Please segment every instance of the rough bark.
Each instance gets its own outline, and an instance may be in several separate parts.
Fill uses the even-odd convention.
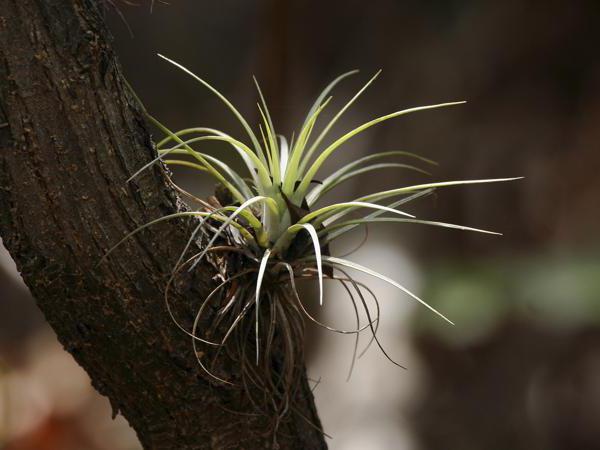
[[[161,166],[139,178],[136,183],[125,183],[130,174],[155,155],[150,136],[135,100],[129,93],[110,45],[110,37],[101,18],[101,2],[90,0],[0,0],[0,235],[59,340],[89,374],[96,389],[108,397],[114,409],[127,417],[145,449],[251,449],[272,447],[271,437],[263,433],[267,424],[264,418],[234,414],[223,409],[244,409],[237,390],[211,384],[197,367],[189,338],[174,326],[164,308],[163,293],[170,268],[189,237],[190,223],[179,221],[150,228],[117,250],[106,265],[95,266],[104,253],[127,232],[155,218],[180,210],[183,206],[169,184],[167,175]],[[305,379],[298,406],[305,418],[295,414],[281,425],[278,441],[282,449],[326,449],[322,434],[310,422],[320,427],[309,386]],[[176,313],[184,321],[192,321],[194,308],[213,286],[214,266],[206,262],[177,292]],[[225,374],[235,378],[236,365],[224,366]]]

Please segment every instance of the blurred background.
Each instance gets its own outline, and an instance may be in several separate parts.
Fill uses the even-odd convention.
[[[388,352],[408,370],[396,368],[374,346],[357,364],[347,383],[353,339],[309,328],[309,375],[319,382],[314,393],[331,449],[474,450],[600,450],[600,57],[600,1],[537,1],[449,0],[409,1],[223,0],[172,0],[169,5],[156,1],[151,13],[149,2],[135,6],[119,3],[119,13],[108,5],[106,11],[124,71],[149,110],[172,129],[208,125],[242,138],[243,132],[223,105],[205,89],[155,55],[160,52],[190,68],[224,93],[254,125],[259,122],[252,74],[260,81],[278,132],[289,136],[299,126],[318,93],[334,76],[357,67],[361,72],[338,86],[328,112],[336,111],[381,67],[383,73],[333,130],[337,135],[374,117],[407,107],[465,99],[467,105],[406,116],[378,126],[351,141],[337,154],[336,165],[376,151],[407,150],[438,161],[431,177],[392,169],[342,184],[325,198],[328,202],[412,183],[458,179],[522,176],[526,179],[510,183],[445,189],[410,206],[419,217],[500,231],[501,237],[406,224],[372,225],[368,243],[348,258],[381,272],[411,288],[457,323],[453,328],[397,292],[373,280],[364,279],[378,294],[382,307],[381,339]],[[138,450],[136,437],[122,418],[111,421],[108,401],[93,391],[86,375],[59,345],[24,286],[8,254],[0,250],[0,440],[5,450]],[[342,327],[352,323],[352,310],[339,289],[331,285],[327,294],[332,300],[320,311],[321,319]],[[204,197],[213,191],[213,181],[182,169],[174,174],[177,181]],[[337,256],[361,243],[361,232],[331,248]]]

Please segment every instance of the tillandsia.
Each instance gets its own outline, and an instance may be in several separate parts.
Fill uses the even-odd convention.
[[[197,224],[172,271],[165,293],[167,308],[176,324],[191,337],[200,366],[215,382],[243,386],[250,402],[261,412],[270,411],[277,420],[295,410],[294,404],[304,372],[303,349],[305,319],[336,332],[356,335],[352,364],[374,341],[391,361],[378,339],[379,303],[373,291],[350,275],[349,270],[365,273],[387,282],[450,323],[449,319],[396,281],[359,264],[330,254],[329,243],[361,226],[384,222],[420,224],[493,234],[499,233],[447,223],[419,219],[400,208],[443,187],[514,180],[505,178],[435,182],[394,188],[337,203],[318,206],[325,194],[340,184],[371,171],[393,168],[428,173],[415,164],[435,164],[426,158],[404,151],[370,153],[343,166],[324,177],[322,165],[349,140],[379,123],[411,113],[463,104],[459,101],[404,109],[373,119],[328,142],[327,137],[335,124],[379,75],[379,71],[317,132],[317,121],[331,101],[330,92],[341,81],[358,71],[350,71],[334,79],[318,96],[297,133],[290,141],[276,133],[263,93],[254,78],[259,100],[257,104],[261,120],[257,134],[231,102],[207,82],[176,62],[160,56],[192,77],[219,98],[238,120],[247,135],[246,142],[213,128],[193,127],[173,132],[147,112],[148,118],[165,136],[157,145],[158,157],[133,174],[132,180],[154,164],[163,162],[170,166],[186,166],[213,176],[218,182],[217,192],[206,201],[197,199],[200,206],[197,210],[182,212],[159,218],[133,231],[114,247],[147,226],[178,217],[194,217]],[[201,304],[190,329],[186,329],[172,314],[168,291],[179,273],[193,270],[204,258],[217,253],[223,256],[221,282]],[[347,292],[356,316],[356,329],[342,330],[325,325],[310,315],[297,290],[297,281],[316,280],[320,305],[324,302],[324,281],[338,281]],[[240,173],[220,159],[204,152],[198,148],[210,141],[218,141],[237,154],[245,167],[245,173]],[[214,363],[224,351],[241,367],[241,381],[226,380],[213,372]],[[217,312],[210,329],[199,330],[203,315],[216,308]],[[357,351],[359,333],[370,330],[370,341],[362,352]],[[186,258],[187,254],[195,242],[201,242],[199,254]],[[199,352],[198,344],[215,350]]]

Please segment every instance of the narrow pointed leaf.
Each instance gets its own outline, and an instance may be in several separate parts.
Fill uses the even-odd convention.
[[[258,365],[259,359],[259,323],[260,301],[260,293],[263,280],[266,269],[267,264],[271,253],[271,249],[266,249],[261,260],[257,277],[256,286],[256,321],[255,325],[256,341],[256,362]]]
[[[347,110],[360,96],[375,80],[380,74],[382,70],[378,70],[375,74],[351,99],[333,118],[328,124],[321,132],[317,138],[308,150],[304,159],[301,166],[301,172],[304,169],[310,160],[311,157],[322,141],[326,136],[338,120]]]
[[[205,248],[190,269],[191,270],[201,261],[208,251],[212,246],[216,240],[222,233],[231,223],[236,223],[232,221],[243,211],[250,206],[255,203],[263,201],[269,203],[273,202],[273,200],[267,197],[261,196],[257,196],[247,200],[238,207],[235,210],[223,223],[207,244]]]
[[[430,175],[430,173],[411,165],[399,163],[380,163],[370,165],[348,172],[328,181],[324,181],[322,185],[318,186],[319,190],[315,189],[317,195],[314,197],[307,196],[307,203],[309,197],[312,201],[309,205],[340,184],[362,174],[373,171],[384,169],[405,169],[415,171],[426,175]]]
[[[230,110],[238,120],[247,133],[256,149],[264,160],[264,155],[259,142],[248,123],[228,99],[216,89],[207,82],[180,64],[158,53],[158,56],[178,68],[192,77],[203,85],[217,96]]]
[[[361,197],[356,201],[378,201],[402,194],[433,188],[461,185],[476,184],[491,183],[512,181],[521,179],[524,177],[514,177],[510,178],[483,179],[469,180],[463,180],[440,182],[422,184],[389,190]]]
[[[166,134],[172,136],[175,141],[183,145],[183,148],[193,157],[209,170],[210,173],[215,177],[230,191],[234,198],[241,202],[244,201],[244,197],[238,189],[234,186],[213,166],[202,156],[183,141],[180,137],[175,135],[174,133],[155,118],[148,114],[147,116],[150,121]],[[218,137],[212,137],[215,139]]]
[[[322,307],[323,303],[323,274],[322,265],[321,248],[318,235],[316,230],[314,226],[310,224],[299,224],[303,228],[309,233],[314,247],[315,256],[317,267],[319,286],[319,303]]]
[[[156,145],[160,152],[165,144],[173,140],[184,135],[200,133],[204,134],[206,133],[214,135],[221,136],[233,139],[231,136],[219,130],[205,127],[195,127],[184,129],[167,136]],[[247,167],[249,172],[254,180],[255,184],[259,183],[256,173],[257,168],[250,158],[248,156],[244,150],[230,142],[229,144],[233,146],[243,160]]]
[[[417,159],[431,165],[437,165],[437,163],[431,160],[410,152],[400,151],[390,151],[386,152],[378,152],[364,156],[343,166],[324,179],[321,184],[316,186],[310,190],[306,197],[309,206],[315,203],[319,199],[322,194],[322,190],[331,183],[343,175],[364,164],[371,161],[388,157],[396,157],[405,156]]]
[[[281,179],[285,179],[289,154],[289,149],[287,141],[284,136],[279,135],[280,141],[280,173]]]
[[[323,101],[329,94],[336,85],[344,79],[359,72],[358,70],[351,70],[341,75],[336,78],[322,91],[313,104],[309,111],[303,124],[302,128],[304,128],[314,113],[319,107]]]
[[[100,260],[99,264],[105,261],[112,252],[117,248],[124,242],[138,233],[147,228],[158,223],[169,220],[182,217],[199,216],[205,216],[209,214],[208,212],[180,212],[164,216],[159,218],[151,221],[137,228],[123,237],[123,238],[110,248]]]
[[[332,214],[341,210],[345,210],[358,207],[359,208],[375,209],[409,217],[414,218],[415,216],[396,209],[385,206],[367,202],[357,201],[350,202],[344,202],[326,206],[308,214],[301,219],[299,223],[306,223],[316,219],[320,222]]]
[[[460,230],[465,231],[469,231],[493,235],[503,235],[501,233],[465,226],[442,222],[412,219],[405,219],[399,218],[386,217],[382,218],[370,218],[372,219],[365,218],[345,221],[331,225],[319,233],[320,237],[335,230],[348,227],[350,225],[358,225],[358,226],[371,223],[409,223],[433,226]],[[326,242],[331,242],[332,239],[325,239]],[[336,234],[337,238],[341,234]]]
[[[327,256],[322,256],[323,260],[327,261],[331,263],[354,269],[377,278],[390,284],[397,288],[424,306],[449,323],[453,325],[455,324],[441,313],[400,284],[388,277],[356,263],[343,259]]]
[[[465,103],[463,100],[459,102],[452,102],[411,108],[395,112],[372,120],[352,130],[341,137],[334,142],[323,151],[310,167],[305,174],[298,190],[303,196],[317,172],[322,165],[334,151],[347,141],[358,134],[375,125],[387,120],[414,112],[457,105]]]

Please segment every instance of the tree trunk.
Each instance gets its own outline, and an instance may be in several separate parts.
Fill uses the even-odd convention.
[[[131,183],[125,182],[132,173],[156,155],[140,109],[128,90],[110,45],[110,36],[102,20],[102,2],[98,0],[0,0],[0,235],[59,340],[89,374],[96,389],[109,398],[115,414],[120,411],[136,431],[145,449],[249,449],[274,447],[272,436],[266,434],[267,418],[228,412],[245,408],[238,389],[215,385],[200,371],[192,351],[191,340],[173,324],[164,306],[163,293],[170,270],[187,240],[193,223],[182,220],[149,228],[119,248],[105,265],[95,266],[108,249],[130,231],[151,220],[185,208],[170,185],[164,167],[157,167]],[[311,391],[305,378],[298,402],[298,411],[281,424],[277,442],[284,449],[326,449]],[[178,289],[173,305],[179,319],[189,324],[199,303],[212,288],[216,262],[207,261]],[[236,366],[224,364],[220,373],[235,378]]]

